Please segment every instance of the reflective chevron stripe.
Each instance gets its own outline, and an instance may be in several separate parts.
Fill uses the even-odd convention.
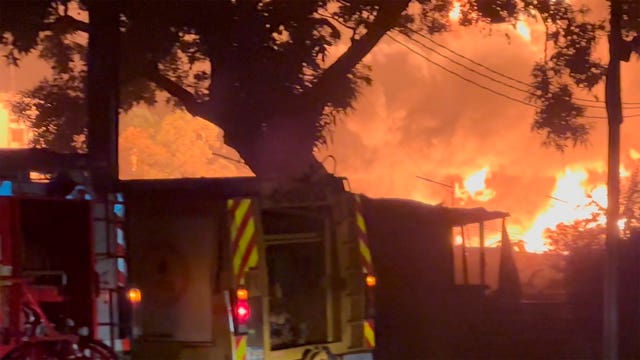
[[[256,205],[254,200],[246,198],[228,200],[227,205],[230,221],[230,234],[232,246],[232,254],[234,278],[236,285],[244,285],[246,272],[251,268],[256,266],[258,262],[257,233],[256,230]]]
[[[246,334],[241,336],[234,336],[233,342],[234,346],[233,353],[233,360],[246,360],[247,358],[247,338]]]
[[[362,266],[362,272],[369,274],[373,274],[373,266],[371,254],[367,232],[367,228],[362,211],[362,206],[361,199],[359,195],[355,195],[355,211],[358,243]]]

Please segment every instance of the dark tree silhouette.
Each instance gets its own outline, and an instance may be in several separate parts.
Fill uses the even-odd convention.
[[[361,61],[388,31],[394,29],[410,36],[413,32],[434,33],[448,30],[452,0],[255,0],[235,1],[121,0],[113,2],[122,6],[122,41],[120,74],[122,110],[128,110],[138,102],[155,103],[159,90],[165,90],[175,102],[191,113],[212,122],[224,130],[226,143],[236,149],[256,174],[295,176],[324,169],[313,157],[314,147],[326,141],[325,132],[352,105],[360,87],[370,83],[369,70]],[[0,2],[0,42],[10,63],[16,63],[27,53],[35,51],[50,64],[54,74],[26,93],[14,106],[15,113],[26,118],[35,130],[34,145],[49,147],[58,151],[74,151],[73,143],[83,136],[86,122],[84,100],[87,17],[86,10],[87,0],[5,0]],[[580,62],[590,58],[590,51],[600,27],[580,18],[582,12],[573,10],[568,2],[548,0],[469,0],[462,1],[460,22],[464,25],[476,23],[514,22],[528,14],[542,14],[554,43],[563,45],[550,57],[550,63],[569,67],[570,78],[589,87],[599,80],[602,68],[590,61],[586,67]],[[576,118],[582,113],[567,102],[571,97],[546,76],[541,64],[534,72],[538,92],[534,94],[548,112],[539,112],[533,129],[544,132],[548,140],[555,145],[584,140],[587,131]],[[327,60],[329,48],[343,51]],[[581,31],[583,41],[575,42],[577,31]]]
[[[610,31],[607,16],[598,18],[585,6],[573,10],[567,1],[547,1],[525,0],[525,5],[539,14],[545,27],[547,37],[543,60],[535,64],[532,72],[533,84],[531,99],[538,107],[532,129],[545,135],[545,145],[553,147],[561,151],[571,144],[587,143],[592,121],[586,113],[588,108],[604,108],[603,97],[593,92],[596,85],[603,83],[606,76],[608,59],[601,59],[596,56],[595,47],[599,42],[606,41]],[[628,61],[633,51],[638,53],[640,40],[637,36],[640,32],[640,3],[636,0],[618,0],[621,5],[621,30],[625,40],[621,42],[621,49],[614,51],[621,54],[622,60]],[[587,97],[580,97],[578,93],[587,93]]]

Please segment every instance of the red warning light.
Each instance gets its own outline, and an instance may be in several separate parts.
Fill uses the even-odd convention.
[[[250,307],[247,301],[239,300],[236,306],[236,310],[235,312],[238,323],[242,324],[248,322],[249,319],[251,315],[251,312]]]

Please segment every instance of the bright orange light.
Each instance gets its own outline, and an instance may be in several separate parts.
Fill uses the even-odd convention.
[[[531,32],[530,28],[526,22],[522,21],[518,21],[516,24],[516,30],[521,37],[527,41],[531,41]]]
[[[526,250],[533,252],[542,252],[547,250],[544,238],[545,229],[554,227],[560,223],[570,223],[576,220],[589,218],[607,206],[607,196],[606,185],[600,184],[594,187],[590,187],[586,184],[588,176],[586,169],[567,169],[556,176],[556,186],[546,207],[538,215],[530,228],[523,237],[526,243]],[[597,219],[598,223],[604,224],[607,219],[603,216]]]
[[[631,156],[632,160],[639,160],[640,158],[640,152],[632,148],[629,153],[630,153],[630,158]]]
[[[485,187],[485,183],[489,169],[490,168],[486,167],[475,173],[470,175],[464,182],[465,188],[472,194],[482,191]]]
[[[463,239],[461,235],[457,235],[455,238],[455,245],[461,245],[463,243]]]
[[[486,181],[490,172],[489,167],[485,167],[469,175],[463,182],[463,189],[460,188],[459,184],[456,184],[455,191],[456,197],[460,199],[466,200],[470,198],[477,201],[487,201],[493,198],[496,194],[495,190],[486,187]]]
[[[457,1],[453,3],[453,7],[449,14],[449,16],[450,20],[454,21],[458,21],[460,19],[461,15],[461,4]]]
[[[621,219],[619,219],[617,224],[620,231],[622,231],[624,230],[626,225],[627,219],[623,218]]]
[[[236,290],[236,296],[238,300],[247,300],[249,296],[248,291],[248,290],[244,288],[240,288]]]
[[[0,104],[0,147],[7,147],[9,143],[8,133],[9,119],[9,112],[1,102]]]
[[[138,304],[141,302],[142,298],[142,294],[140,289],[136,288],[130,288],[127,293],[127,297],[129,301],[133,304]]]
[[[365,279],[366,284],[368,287],[372,287],[376,286],[377,280],[375,276],[370,274],[368,274]]]
[[[631,172],[623,165],[621,165],[619,171],[620,173],[620,177],[627,177],[631,175]]]

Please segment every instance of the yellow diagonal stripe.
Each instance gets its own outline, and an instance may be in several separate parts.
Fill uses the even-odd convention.
[[[255,222],[253,216],[249,221],[244,231],[241,235],[240,241],[238,247],[234,256],[234,272],[236,275],[240,272],[240,268],[243,256],[246,251],[251,239],[254,234],[255,230]]]
[[[372,263],[370,250],[368,246],[362,241],[359,241],[359,247],[361,254],[368,265]]]
[[[241,336],[241,339],[239,343],[237,343],[236,352],[236,359],[234,360],[246,360],[246,358],[247,336]]]
[[[362,232],[364,235],[367,232],[365,222],[363,217],[361,213],[357,211],[356,216],[357,224],[359,228]]]
[[[370,322],[365,321],[364,324],[364,336],[365,338],[371,346],[375,346],[375,334],[374,330],[369,323]]]
[[[254,246],[250,255],[249,259],[247,263],[247,269],[249,268],[256,267],[258,262],[258,250],[257,246]]]
[[[243,219],[250,207],[251,201],[250,199],[244,199],[240,201],[240,205],[236,211],[234,215],[234,226],[236,231],[237,231]]]

